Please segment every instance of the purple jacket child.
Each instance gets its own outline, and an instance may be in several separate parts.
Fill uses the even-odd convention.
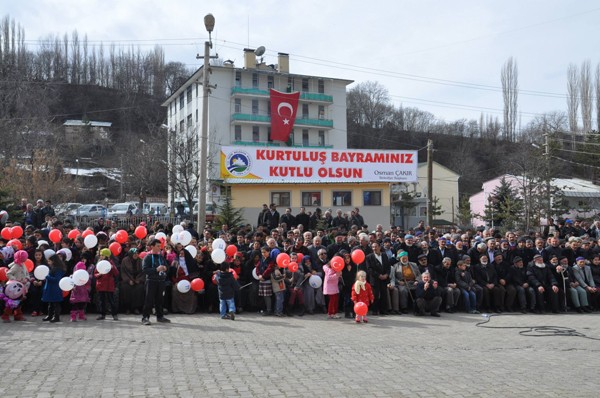
[[[85,285],[79,286],[75,285],[70,294],[70,302],[72,306],[71,315],[71,321],[74,322],[76,321],[78,315],[80,320],[86,320],[85,311],[86,304],[90,302],[90,298],[91,278]],[[73,271],[82,270],[86,270],[86,266],[84,262],[81,261],[76,264]]]

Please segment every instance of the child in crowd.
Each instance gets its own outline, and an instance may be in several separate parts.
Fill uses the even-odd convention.
[[[30,274],[31,285],[28,290],[27,304],[31,312],[31,316],[34,317],[42,315],[42,303],[41,299],[44,282],[43,280],[38,280],[35,276],[33,270]],[[47,265],[42,249],[36,249],[34,252],[34,269],[40,265]]]
[[[328,310],[328,319],[337,319],[341,318],[337,314],[339,307],[339,289],[338,285],[341,274],[341,271],[337,272],[332,269],[329,262],[323,266],[324,275],[323,288],[323,294],[329,297]]]
[[[110,259],[110,254],[105,252],[102,249],[98,261],[106,260],[110,262],[111,266],[111,270],[106,274],[101,274],[95,269],[94,275],[96,282],[96,292],[98,293],[100,306],[100,314],[97,318],[97,320],[104,320],[107,310],[107,306],[109,304],[113,320],[118,321],[117,310],[115,302],[115,278],[119,276],[119,272],[114,264]]]
[[[66,268],[59,255],[55,254],[48,259],[49,273],[45,280],[42,296],[42,301],[48,303],[48,314],[43,320],[52,323],[60,322],[61,303],[63,300],[63,293],[59,285],[59,281],[65,276],[65,268]]]
[[[86,284],[81,286],[75,285],[70,294],[70,301],[71,305],[70,318],[71,322],[75,322],[78,318],[81,320],[86,320],[85,312],[86,306],[90,301],[90,294],[91,279]],[[87,268],[84,257],[83,261],[78,262],[74,267],[74,271],[81,270],[86,270],[87,272]]]
[[[25,319],[22,312],[22,307],[23,301],[26,296],[30,283],[29,273],[25,265],[25,262],[28,258],[27,252],[23,250],[19,250],[14,254],[13,263],[9,265],[9,269],[6,274],[9,281],[13,280],[23,284],[25,291],[18,305],[13,308],[6,306],[2,315],[2,319],[6,322],[10,322],[9,318],[12,313],[15,321],[24,321]]]
[[[270,256],[270,249],[266,246],[261,248],[261,256],[260,261],[257,265],[256,272],[259,282],[259,287],[258,296],[264,298],[266,309],[261,313],[264,315],[272,315],[272,305],[271,296],[273,295],[273,291],[271,279],[271,275],[274,270],[275,266],[274,260]]]
[[[274,264],[274,269],[271,275],[272,290],[275,296],[275,316],[281,317],[284,316],[283,312],[285,293],[286,290],[284,278],[285,278],[285,272],[281,268]]]
[[[226,262],[221,263],[220,271],[216,271],[216,276],[220,305],[220,313],[221,319],[229,319],[234,320],[236,310],[234,297],[237,290],[239,290],[239,285],[230,269],[230,264]]]
[[[305,312],[303,289],[302,285],[304,281],[304,270],[302,265],[298,263],[298,270],[295,272],[286,271],[288,280],[290,285],[290,295],[288,303],[287,311],[286,315],[291,316],[296,302],[300,307],[300,311],[297,316],[303,316]],[[295,260],[297,262],[297,256]]]
[[[374,297],[371,286],[366,280],[366,271],[359,271],[356,276],[356,281],[352,288],[352,300],[355,304],[361,302],[367,305],[367,307],[374,302]],[[368,323],[367,315],[363,316],[356,315],[355,322],[358,323],[363,322]]]

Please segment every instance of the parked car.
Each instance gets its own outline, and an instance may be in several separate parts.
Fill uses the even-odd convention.
[[[160,216],[168,215],[169,212],[167,204],[163,203],[144,203],[143,208],[143,214],[162,215]]]
[[[56,215],[60,216],[61,215],[68,215],[74,210],[75,210],[83,205],[80,203],[64,203],[56,206],[55,211]]]
[[[131,215],[135,215],[139,213],[138,208],[136,203],[132,202],[128,202],[124,203],[118,203],[113,205],[108,211],[108,218],[124,218]]]
[[[212,223],[215,220],[218,213],[218,208],[212,203],[206,203],[206,222]],[[193,211],[194,215],[197,215],[199,210],[199,203],[196,203],[193,208]]]
[[[84,219],[90,219],[97,218],[106,217],[107,211],[106,207],[101,205],[93,204],[84,204],[67,214],[70,216],[78,217]]]

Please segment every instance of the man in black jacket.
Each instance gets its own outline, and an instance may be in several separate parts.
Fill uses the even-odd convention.
[[[513,286],[516,290],[516,294],[519,304],[520,310],[522,313],[526,313],[528,307],[532,313],[534,312],[536,304],[536,299],[534,289],[528,284],[527,270],[524,266],[524,262],[522,258],[517,256],[513,258],[513,263],[508,272],[508,279],[507,281],[509,286]]]
[[[491,304],[490,296],[493,296],[493,306],[498,314],[504,311],[504,300],[506,291],[503,286],[499,285],[497,273],[494,266],[489,264],[488,254],[486,253],[480,257],[479,264],[475,266],[474,272],[474,276],[477,284],[481,286],[483,290],[483,299],[482,304],[483,308],[491,309]]]
[[[376,241],[371,244],[372,251],[374,252],[367,255],[365,261],[370,284],[371,284],[375,301],[372,307],[372,311],[373,315],[387,315],[389,307],[389,296],[387,286],[390,280],[390,273],[391,267],[386,254],[381,251],[381,245]]]
[[[157,318],[157,322],[166,323],[171,322],[163,315],[163,297],[167,273],[167,262],[160,252],[161,250],[161,242],[157,239],[153,239],[150,243],[151,251],[144,259],[142,266],[142,272],[146,275],[145,290],[145,299],[143,309],[143,314],[142,323],[145,325],[150,325],[149,317],[154,306]]]
[[[553,313],[558,313],[558,293],[559,291],[556,280],[551,271],[545,264],[541,255],[537,254],[534,257],[533,264],[528,267],[527,274],[529,283],[534,289],[536,293],[537,308],[536,312],[541,313],[545,312],[545,298],[550,302]]]
[[[498,281],[499,285],[503,287],[506,291],[505,301],[503,307],[507,310],[512,310],[513,306],[516,296],[516,288],[508,283],[509,275],[510,264],[506,260],[503,255],[502,251],[496,251],[494,254],[494,260],[493,265],[495,269],[496,273],[498,277]]]
[[[416,291],[416,301],[417,311],[416,315],[423,316],[426,312],[430,312],[431,316],[438,317],[440,316],[439,311],[439,307],[442,301],[438,287],[438,282],[431,280],[431,275],[427,272],[421,275],[422,281],[417,284]]]

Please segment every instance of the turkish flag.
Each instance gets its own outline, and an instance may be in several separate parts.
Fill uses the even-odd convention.
[[[270,89],[271,113],[271,140],[276,141],[281,141],[288,142],[296,117],[300,92],[290,93],[286,93]]]

